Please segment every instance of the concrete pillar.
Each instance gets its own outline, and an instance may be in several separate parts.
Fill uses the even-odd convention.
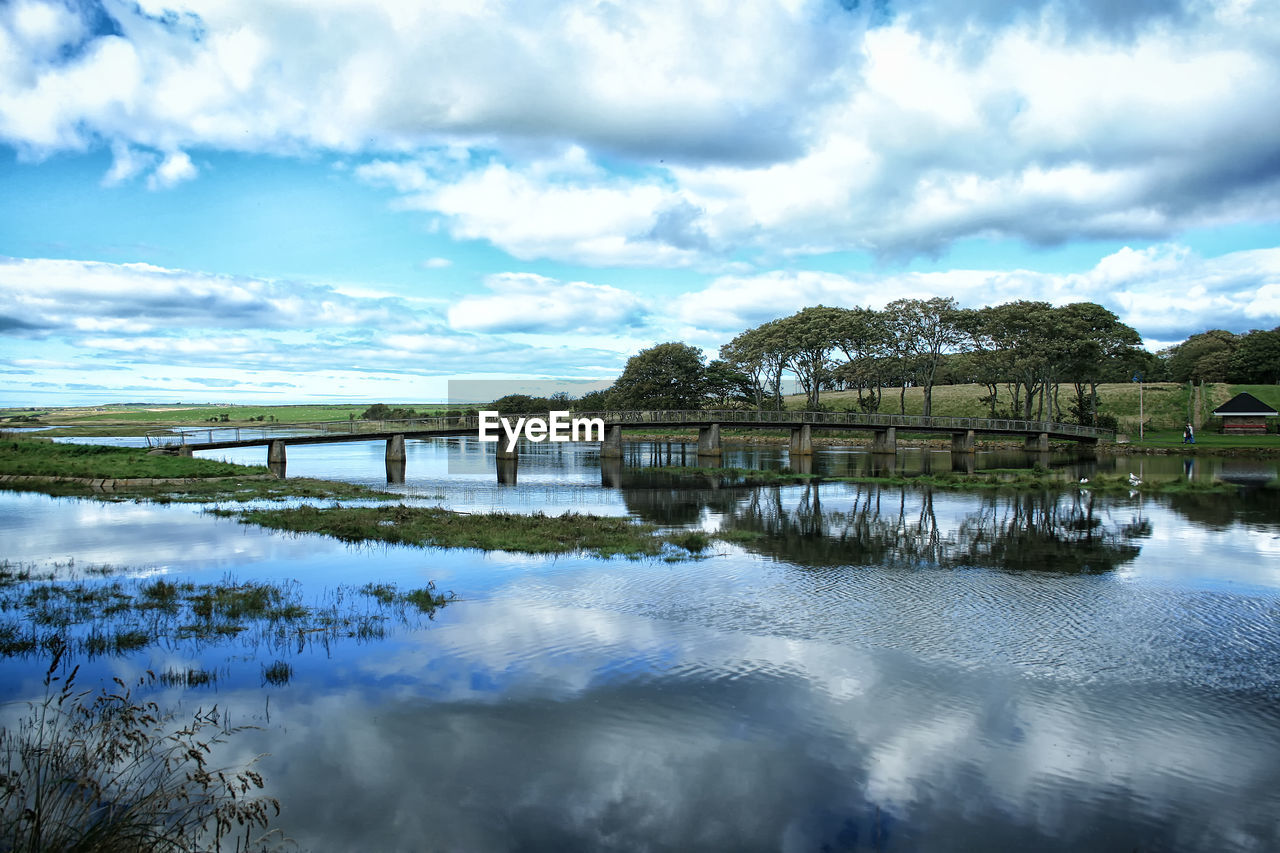
[[[871,454],[869,468],[871,477],[892,477],[896,475],[896,469],[897,459],[896,454],[881,453]]]
[[[602,459],[621,459],[623,454],[622,451],[622,426],[606,426],[604,436],[604,440],[601,444],[600,453]]]
[[[1049,437],[1047,433],[1039,433],[1041,434],[1027,436],[1025,442],[1025,451],[1046,452],[1049,450]]]
[[[872,446],[872,453],[896,453],[896,428],[892,427],[875,430]]]
[[[974,430],[969,430],[962,433],[952,433],[951,450],[952,454],[959,453],[973,453],[975,449]]]
[[[519,451],[518,443],[508,451],[508,441],[506,436],[501,436],[495,444],[496,448],[496,455],[499,460],[507,459],[512,460],[518,459]]]
[[[509,485],[513,486],[517,484],[517,480],[518,460],[514,454],[510,456],[499,456],[496,461],[497,475],[497,480],[500,485]]]
[[[385,457],[387,463],[398,462],[404,462],[406,458],[404,435],[394,435],[387,439]]]
[[[285,464],[287,460],[286,457],[286,446],[284,440],[272,440],[269,445],[268,458],[268,464],[272,463]]]
[[[386,480],[388,484],[404,484],[405,478],[407,464],[405,458],[395,459],[387,458],[385,463],[386,475]]]
[[[177,454],[183,457],[193,457],[193,449],[186,445],[182,445],[178,447]]]
[[[977,456],[973,453],[953,453],[951,456],[951,465],[952,471],[968,474],[974,474],[976,467],[975,462]]]
[[[698,456],[718,457],[722,455],[720,439],[720,424],[712,424],[708,426],[700,428],[698,442]]]
[[[790,449],[789,451],[792,458],[803,456],[811,456],[813,452],[812,448],[811,429],[811,425],[805,424],[791,430]]]
[[[601,461],[601,487],[618,489],[622,488],[622,477],[623,465],[620,457],[609,457],[602,454]]]
[[[812,454],[807,455],[793,456],[789,459],[789,467],[791,471],[797,474],[803,474],[810,475],[814,473],[814,458]]]

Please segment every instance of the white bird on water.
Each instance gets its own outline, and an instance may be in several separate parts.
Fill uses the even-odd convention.
[[[1128,478],[1131,486],[1136,486],[1141,485],[1142,481],[1136,474],[1130,473]]]

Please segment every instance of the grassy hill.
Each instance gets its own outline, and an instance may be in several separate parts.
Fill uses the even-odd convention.
[[[1179,429],[1191,417],[1190,394],[1188,385],[1177,383],[1151,383],[1142,386],[1142,413],[1148,429]],[[941,416],[972,417],[988,417],[988,408],[979,401],[987,392],[985,386],[977,385],[936,386],[933,390],[933,414]],[[1100,411],[1116,415],[1121,432],[1137,432],[1139,416],[1139,387],[1133,383],[1116,383],[1099,386]],[[1247,391],[1280,411],[1280,386],[1235,386],[1224,384],[1205,385],[1203,405],[1206,417],[1214,408],[1242,391]],[[857,392],[824,392],[821,398],[823,405],[840,409],[857,407]],[[908,387],[905,398],[905,414],[923,414],[923,389]],[[899,413],[899,389],[885,389],[880,411],[887,413]],[[1065,385],[1059,390],[1064,419],[1069,418],[1068,408],[1072,387]],[[803,408],[805,402],[802,394],[786,398],[787,408]],[[1045,418],[1054,419],[1047,410]],[[1001,388],[1002,399],[1008,393]]]

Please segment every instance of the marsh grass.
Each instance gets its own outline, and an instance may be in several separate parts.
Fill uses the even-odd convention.
[[[424,588],[402,592],[390,584],[368,584],[369,592],[340,586],[315,603],[306,603],[296,582],[271,583],[224,578],[220,583],[198,583],[159,578],[148,580],[38,580],[24,567],[14,575],[33,578],[0,585],[0,656],[30,656],[58,648],[68,658],[81,654],[89,658],[126,655],[158,643],[187,642],[197,647],[239,639],[250,646],[300,650],[313,642],[327,643],[343,638],[366,640],[385,638],[389,624],[412,625],[417,617],[433,618],[436,610],[457,599],[453,593],[439,593],[431,582]]]
[[[237,766],[216,766],[216,755],[246,727],[228,727],[215,708],[180,718],[176,712],[164,711],[154,702],[135,699],[122,679],[96,692],[80,691],[75,687],[76,669],[61,678],[62,650],[57,649],[46,674],[44,699],[30,703],[27,715],[14,726],[0,730],[0,848],[12,851],[184,851],[222,849],[224,844],[237,850],[264,849],[278,835],[266,832],[271,819],[280,813],[278,801],[262,793],[266,783],[254,767],[258,758]]]
[[[235,517],[243,523],[292,532],[327,535],[349,543],[372,542],[450,548],[469,548],[542,554],[579,553],[600,557],[622,556],[635,559],[662,555],[670,546],[684,547],[674,535],[660,533],[656,526],[621,517],[608,517],[569,513],[559,516],[490,513],[463,514],[436,507],[410,507],[402,504],[365,507],[335,506],[321,507],[305,504],[297,507],[276,509],[214,510],[215,514]]]

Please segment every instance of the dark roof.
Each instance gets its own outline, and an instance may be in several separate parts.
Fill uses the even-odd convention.
[[[1216,416],[1227,415],[1262,415],[1273,416],[1280,415],[1277,411],[1248,393],[1241,393],[1219,407],[1212,413]]]

